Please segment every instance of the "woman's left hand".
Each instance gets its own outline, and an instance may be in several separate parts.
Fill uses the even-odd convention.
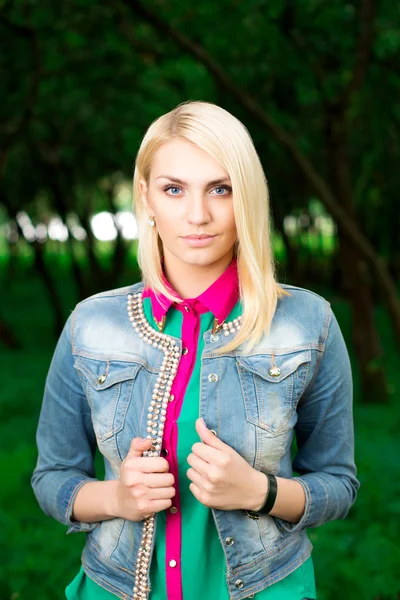
[[[192,448],[192,453],[188,456],[187,461],[191,467],[187,472],[187,476],[192,482],[189,487],[194,496],[207,507],[224,510],[235,510],[239,509],[256,510],[263,505],[268,488],[268,480],[266,476],[249,465],[246,460],[233,449],[222,441],[207,428],[203,420],[199,418],[196,422],[196,431],[202,441],[194,444]]]

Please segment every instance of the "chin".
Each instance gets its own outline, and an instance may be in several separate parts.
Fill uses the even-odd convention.
[[[227,253],[203,252],[198,251],[191,253],[191,256],[187,254],[184,256],[178,256],[177,258],[183,262],[194,266],[205,267],[213,264],[217,262],[223,258]]]

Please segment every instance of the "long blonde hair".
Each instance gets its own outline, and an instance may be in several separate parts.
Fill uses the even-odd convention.
[[[236,255],[239,280],[240,298],[243,309],[241,328],[229,342],[214,352],[223,353],[232,351],[244,342],[243,352],[247,352],[256,346],[264,334],[268,334],[279,297],[290,294],[279,286],[275,278],[275,266],[271,238],[272,225],[270,215],[268,186],[261,163],[247,128],[235,117],[224,109],[214,104],[202,101],[189,101],[180,104],[172,110],[156,119],[149,127],[142,141],[136,158],[133,184],[134,210],[137,218],[139,245],[138,250],[138,260],[145,284],[174,301],[181,301],[165,287],[162,278],[162,243],[154,227],[148,226],[148,215],[140,197],[139,179],[143,178],[148,183],[154,154],[162,144],[177,137],[192,142],[205,151],[221,165],[230,176],[233,192],[233,205],[237,234],[237,242],[234,250]]]

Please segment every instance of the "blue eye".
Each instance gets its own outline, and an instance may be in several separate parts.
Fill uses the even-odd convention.
[[[164,188],[164,191],[176,190],[179,192],[175,193],[173,192],[169,195],[178,195],[180,191],[181,188],[177,187],[179,186],[169,185]]]
[[[221,195],[219,196],[226,195],[232,191],[232,189],[228,186],[219,186],[215,188],[215,190],[217,193],[216,195]],[[222,190],[223,192],[227,192],[227,194],[222,193],[218,193],[217,191],[218,190]]]

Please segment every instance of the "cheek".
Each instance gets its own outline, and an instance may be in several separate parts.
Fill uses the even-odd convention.
[[[230,235],[236,237],[236,232],[237,234],[236,227],[235,218],[233,213],[234,212],[230,213],[226,220],[226,228]]]
[[[178,217],[176,209],[172,203],[164,202],[163,203],[159,203],[154,207],[154,211],[156,216],[157,226],[158,231],[163,235],[167,235],[172,232],[176,229],[177,219]]]
[[[215,221],[223,225],[223,228],[227,234],[230,233],[236,232],[236,226],[234,213],[233,208],[233,203],[231,202],[227,205],[221,202],[214,206],[213,217]]]

